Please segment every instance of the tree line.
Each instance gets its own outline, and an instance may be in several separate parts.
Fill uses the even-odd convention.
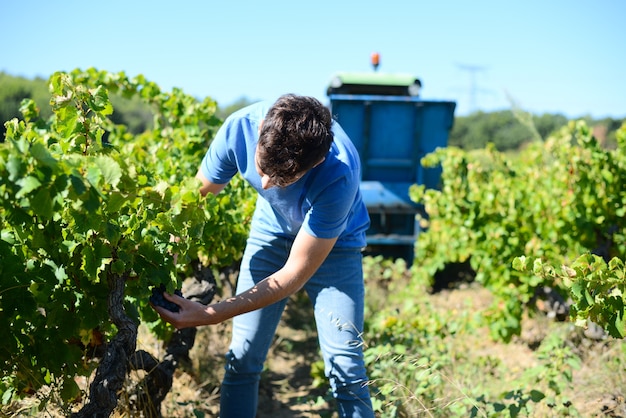
[[[449,145],[468,150],[484,148],[490,142],[500,151],[514,151],[534,140],[542,140],[568,123],[568,118],[561,114],[553,114],[531,115],[518,109],[488,112],[478,111],[466,116],[456,116],[449,138]],[[39,108],[41,119],[47,119],[53,114],[49,103],[48,81],[42,78],[29,79],[0,72],[0,142],[4,141],[5,135],[4,122],[16,118],[21,118],[20,109],[20,102],[27,98],[33,99]],[[143,132],[152,126],[152,113],[146,104],[136,99],[126,99],[114,95],[110,98],[115,110],[111,118],[115,123],[127,125],[131,133],[136,134]],[[595,119],[588,116],[582,118],[591,128],[595,136],[606,147],[612,149],[616,146],[615,132],[626,119],[605,118]],[[218,107],[216,115],[222,119],[234,111],[252,102],[249,98],[243,97],[233,103]]]
[[[531,142],[538,140],[542,141],[568,124],[568,118],[561,114],[552,114],[532,115],[518,109],[490,112],[475,112],[467,116],[457,116],[454,121],[454,125],[449,137],[449,144],[467,150],[484,148],[488,143],[492,143],[498,151],[514,151]],[[594,119],[588,116],[576,119],[585,121],[586,125],[590,127],[594,135],[605,148],[612,149],[616,148],[616,132],[626,119],[618,119],[610,118]]]

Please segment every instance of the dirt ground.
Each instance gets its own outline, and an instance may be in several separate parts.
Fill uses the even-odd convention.
[[[261,381],[260,400],[258,418],[287,418],[336,417],[333,404],[327,395],[326,386],[314,387],[311,375],[311,364],[320,359],[314,327],[307,302],[296,296],[288,306],[280,326]],[[182,371],[178,374],[171,392],[163,405],[164,417],[218,417],[219,407],[219,382],[222,374],[223,356],[228,343],[229,324],[201,329],[191,354],[192,364],[189,371]],[[574,387],[579,389],[577,408],[584,417],[626,417],[626,405],[623,392],[608,393],[602,389],[594,389],[594,382],[601,377],[596,373],[598,362],[602,361],[601,349],[596,359],[589,358],[574,375]],[[480,354],[498,358],[513,370],[522,370],[536,364],[533,348],[545,337],[548,318],[527,319],[522,335],[509,344],[496,343],[485,337],[473,347]],[[491,299],[489,292],[477,286],[440,292],[432,296],[433,303],[440,309],[463,309],[468,299],[472,300],[476,307],[487,306]],[[623,388],[626,377],[626,368],[619,383]],[[198,376],[196,370],[205,370]]]

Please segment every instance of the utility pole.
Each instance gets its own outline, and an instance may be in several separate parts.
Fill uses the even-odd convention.
[[[485,67],[474,65],[461,64],[457,64],[457,67],[462,70],[466,71],[470,73],[470,85],[469,89],[470,107],[470,111],[473,112],[477,110],[477,102],[476,97],[477,93],[476,74],[479,72],[485,71]]]

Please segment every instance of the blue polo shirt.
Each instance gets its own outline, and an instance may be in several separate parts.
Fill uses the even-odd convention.
[[[332,128],[334,139],[328,154],[322,163],[308,172],[296,182],[284,188],[272,187],[267,190],[262,190],[261,179],[256,170],[254,157],[258,140],[259,126],[273,102],[260,102],[239,110],[228,117],[214,138],[201,164],[201,171],[206,178],[217,185],[227,183],[238,171],[258,193],[257,203],[251,227],[262,233],[293,238],[301,228],[314,237],[325,238],[338,238],[335,247],[362,247],[366,245],[365,232],[369,226],[369,217],[360,192],[360,161],[357,151],[346,134],[337,122],[333,122]]]

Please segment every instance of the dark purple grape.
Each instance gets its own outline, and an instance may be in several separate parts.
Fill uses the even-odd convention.
[[[152,304],[156,306],[162,307],[172,312],[179,312],[179,306],[172,302],[166,299],[163,294],[166,290],[165,286],[166,285],[162,284],[158,287],[152,287],[152,294],[149,299]],[[176,289],[174,293],[177,295],[182,297],[182,293],[180,289]]]

